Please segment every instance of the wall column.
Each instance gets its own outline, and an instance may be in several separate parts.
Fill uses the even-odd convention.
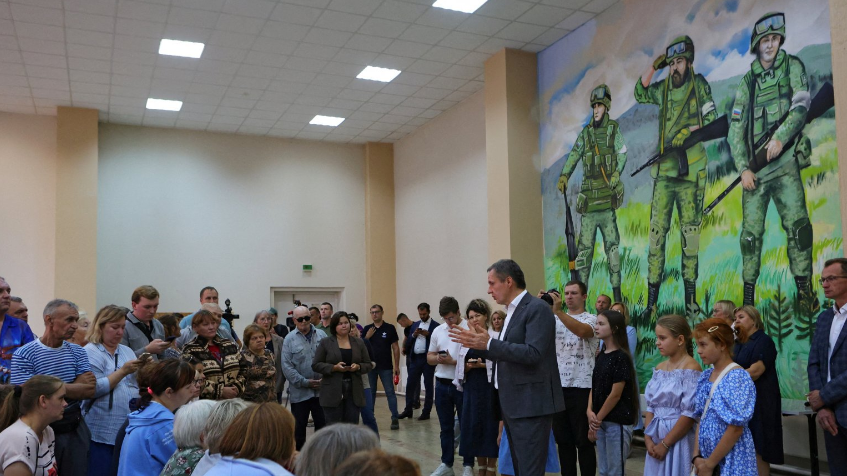
[[[535,291],[545,286],[544,270],[541,186],[540,173],[532,160],[538,153],[539,127],[534,113],[537,109],[537,58],[535,53],[509,49],[504,49],[487,60],[485,64],[485,87],[486,149],[488,184],[489,262],[508,257],[519,263],[525,274],[528,289]]]
[[[97,227],[98,163],[98,110],[59,106],[57,110],[57,165],[55,297],[74,301],[93,318],[96,312]]]
[[[395,216],[394,169],[394,155],[393,144],[379,143],[367,143],[365,147],[365,182],[366,280],[366,297],[368,305],[379,304],[384,307],[384,317],[387,322],[395,323],[397,312]]]
[[[847,20],[847,3],[839,0],[830,0],[831,40],[833,83],[835,94],[836,126],[836,137],[838,149],[839,175],[841,206],[841,213],[842,237],[847,237],[847,153],[840,153],[847,150],[847,98],[847,47],[847,31],[843,27],[843,22]],[[844,255],[847,256],[847,240],[843,244]],[[820,272],[820,269],[814,269],[813,272]]]

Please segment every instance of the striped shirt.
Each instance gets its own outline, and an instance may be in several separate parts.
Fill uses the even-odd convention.
[[[91,369],[97,379],[94,399],[85,401],[83,405],[85,420],[91,432],[91,439],[96,442],[114,446],[119,429],[125,421],[130,411],[129,403],[131,399],[139,397],[139,390],[134,373],[124,378],[116,385],[114,389],[110,389],[108,376],[120,369],[125,363],[136,358],[132,349],[123,345],[118,345],[116,353],[112,354],[101,344],[88,343],[84,348],[90,362]]]
[[[36,375],[51,375],[59,378],[66,383],[72,383],[80,374],[92,371],[86,351],[78,345],[63,341],[60,348],[52,348],[43,344],[39,338],[19,348],[14,352],[12,360],[12,373],[10,381],[11,385],[21,385]]]

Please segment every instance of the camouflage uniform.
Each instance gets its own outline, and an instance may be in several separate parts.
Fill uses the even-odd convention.
[[[690,315],[699,314],[700,310],[696,302],[696,282],[698,275],[699,240],[706,180],[706,166],[707,158],[704,146],[699,143],[685,151],[689,169],[688,174],[680,177],[678,166],[680,152],[669,154],[651,168],[654,185],[651,209],[648,266],[648,303],[646,312],[650,314],[658,298],[659,288],[663,279],[666,237],[670,227],[674,204],[677,210],[681,229],[682,256],[681,265],[685,291],[685,302]],[[665,80],[656,82],[644,88],[639,77],[635,87],[635,98],[639,103],[659,105],[659,153],[663,153],[669,142],[676,137],[687,137],[691,130],[707,125],[717,117],[710,87],[705,78],[693,70],[693,44],[687,36],[675,40],[668,49],[670,54],[674,46],[684,43],[687,50],[668,55],[668,61],[677,56],[682,56],[688,59],[687,77],[680,87],[674,88],[670,73]]]
[[[621,269],[619,253],[620,236],[618,230],[615,211],[621,204],[623,196],[623,185],[619,180],[626,162],[626,148],[618,123],[608,117],[608,112],[611,101],[607,86],[601,85],[594,91],[603,90],[601,98],[592,93],[591,106],[599,103],[607,107],[600,124],[595,124],[593,117],[580,133],[563,168],[562,175],[565,184],[580,160],[582,160],[584,175],[577,201],[576,211],[582,215],[575,264],[581,282],[588,283],[592,266],[597,229],[602,233],[611,282],[616,301],[621,301]]]
[[[787,236],[787,252],[791,272],[795,277],[799,295],[810,295],[809,281],[811,274],[813,233],[806,206],[805,193],[800,174],[801,164],[807,165],[811,151],[810,140],[800,134],[805,124],[810,101],[809,87],[802,61],[780,49],[771,68],[765,70],[757,58],[740,83],[736,92],[730,124],[728,140],[737,170],[741,173],[747,170],[753,159],[753,144],[787,113],[786,121],[772,135],[784,145],[782,154],[755,173],[757,181],[755,190],[743,190],[742,200],[743,218],[740,244],[743,260],[744,304],[754,304],[756,282],[760,273],[762,241],[769,202],[773,200]],[[754,28],[750,51],[757,51],[759,40],[767,34],[781,34],[784,43],[784,22],[781,32],[778,28],[767,29],[758,34]],[[797,146],[788,143],[798,135]],[[775,15],[767,14],[757,24]]]

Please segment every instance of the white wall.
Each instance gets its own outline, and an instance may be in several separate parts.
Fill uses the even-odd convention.
[[[199,290],[209,284],[218,288],[221,301],[231,298],[234,311],[243,317],[235,324],[240,333],[256,311],[271,305],[270,287],[343,287],[342,308],[365,315],[364,151],[362,146],[284,140],[274,138],[101,124],[100,135],[97,306],[113,303],[129,306],[131,291],[140,284],[152,284],[162,293],[159,311],[194,312],[199,306]],[[312,273],[303,273],[302,264],[313,264]]]
[[[438,301],[445,295],[454,296],[459,302],[463,312],[468,302],[476,297],[487,298],[486,270],[488,266],[488,233],[484,95],[479,92],[439,116],[395,144],[395,194],[398,309],[416,319],[416,305],[423,301],[430,303],[433,316],[437,316]]]
[[[2,237],[0,241],[0,275],[7,279],[12,288],[12,294],[21,297],[30,310],[30,324],[36,334],[40,335],[44,328],[41,314],[46,303],[54,297],[55,280],[56,196],[57,145],[56,136],[56,117],[0,113],[0,200],[0,222],[2,226]]]

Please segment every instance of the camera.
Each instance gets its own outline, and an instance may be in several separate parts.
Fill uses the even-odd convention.
[[[234,319],[238,319],[241,317],[237,314],[232,314],[231,301],[230,299],[226,299],[224,303],[226,307],[222,315],[223,320],[224,318],[231,326]]]
[[[540,298],[545,301],[548,305],[553,306],[554,299],[550,295],[551,291],[552,292],[559,294],[558,290],[554,288],[551,288],[546,292],[541,295]]]

